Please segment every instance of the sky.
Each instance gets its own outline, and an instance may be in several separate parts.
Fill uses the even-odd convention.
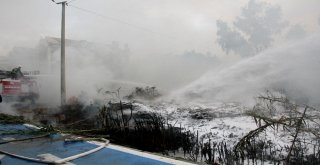
[[[187,50],[195,50],[201,52],[211,52],[215,55],[220,56],[225,56],[216,42],[216,20],[220,19],[229,22],[233,21],[241,12],[241,8],[249,1],[245,0],[177,0],[89,0],[75,0],[70,2],[66,10],[66,37],[71,39],[84,40],[101,43],[109,43],[113,41],[117,41],[124,44],[128,44],[134,55],[167,55],[178,54]],[[61,15],[61,6],[55,4],[50,0],[1,0],[0,13],[0,56],[6,55],[10,51],[13,46],[34,46],[42,36],[54,36],[59,37],[60,33]],[[269,0],[268,3],[277,4],[282,8],[284,19],[292,23],[299,23],[309,32],[314,32],[318,27],[317,21],[320,16],[320,11],[318,8],[320,1],[316,0]]]

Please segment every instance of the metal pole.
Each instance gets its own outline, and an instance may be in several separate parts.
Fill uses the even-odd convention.
[[[61,106],[65,105],[66,103],[66,87],[65,70],[65,11],[66,1],[62,2],[61,1],[62,7],[62,13],[61,30]]]

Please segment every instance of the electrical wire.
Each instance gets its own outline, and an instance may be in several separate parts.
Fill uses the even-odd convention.
[[[77,0],[69,0],[71,1],[67,2],[67,4],[71,4],[69,3],[73,2]]]
[[[81,11],[84,12],[91,14],[104,19],[110,21],[110,20],[118,23],[126,25],[147,33],[152,34],[165,39],[172,41],[176,41],[180,40],[176,38],[165,34],[164,33],[160,33],[144,27],[140,26],[124,21],[120,20],[116,18],[100,14],[100,13],[87,9],[77,6],[71,4],[69,3],[73,2],[77,0],[70,0],[67,6]],[[181,42],[177,43],[170,44],[173,45],[181,45]],[[211,42],[210,44],[206,43],[204,44],[208,46],[206,47],[211,47]],[[183,43],[187,43],[190,45],[191,42],[185,41],[183,41]]]
[[[174,39],[176,38],[170,37],[168,36],[158,32],[156,32],[150,29],[142,27],[142,26],[135,25],[118,19],[108,16],[103,15],[94,11],[86,9],[73,5],[69,4],[69,6],[82,11],[85,12],[98,16],[105,19],[113,21],[119,23],[127,25],[133,27],[142,31],[154,34],[159,36],[164,37],[168,39]]]
[[[180,40],[176,38],[171,36],[165,35],[167,34],[157,32],[147,28],[132,24],[109,16],[106,16],[91,10],[85,9],[84,8],[69,4],[68,6],[80,10],[84,12],[89,13],[104,19],[113,21],[119,23],[127,25],[142,31],[147,32],[151,34],[153,34],[159,37],[161,37],[168,40],[172,41],[176,41]],[[176,45],[181,45],[181,42],[177,43],[170,44],[173,46]],[[185,41],[182,42],[190,45],[191,42]],[[211,47],[211,43],[207,44],[206,42],[207,47]]]

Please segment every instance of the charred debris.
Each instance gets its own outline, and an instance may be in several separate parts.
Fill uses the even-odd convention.
[[[110,101],[104,105],[97,104],[85,105],[75,97],[70,98],[65,106],[58,108],[60,109],[36,108],[32,109],[33,113],[32,118],[26,119],[26,117],[19,116],[15,116],[0,114],[0,124],[25,123],[41,124],[42,129],[40,131],[47,133],[68,133],[88,137],[102,137],[107,138],[113,143],[131,147],[146,151],[161,153],[166,155],[208,164],[260,164],[267,162],[274,164],[286,164],[297,165],[308,164],[315,165],[320,163],[320,149],[319,126],[316,118],[318,110],[310,106],[297,104],[285,97],[281,97],[268,93],[257,98],[257,102],[253,109],[246,113],[257,123],[257,128],[240,137],[238,142],[232,146],[226,141],[216,142],[214,138],[203,136],[199,137],[198,132],[192,132],[184,128],[180,125],[170,124],[167,118],[158,113],[138,111],[134,103],[136,98],[140,99],[152,95],[154,99],[161,95],[155,88],[148,87],[146,88],[135,88],[134,92],[127,96],[125,100],[119,99],[120,91],[112,92],[106,91],[105,94],[116,96],[116,101]],[[280,147],[263,137],[267,129],[273,130],[276,134],[280,133],[285,134],[291,137],[290,145]],[[307,136],[311,137],[311,143],[305,137]]]

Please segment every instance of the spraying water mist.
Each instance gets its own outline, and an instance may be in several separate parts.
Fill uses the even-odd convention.
[[[320,79],[318,75],[318,72],[320,68],[320,35],[317,34],[302,41],[291,43],[274,48],[261,53],[255,56],[242,61],[233,66],[218,72],[210,72],[196,81],[184,88],[178,91],[178,96],[190,100],[201,100],[212,101],[217,100],[247,102],[251,102],[253,97],[266,90],[284,90],[288,96],[298,101],[308,102],[314,104],[319,103],[320,93]]]

